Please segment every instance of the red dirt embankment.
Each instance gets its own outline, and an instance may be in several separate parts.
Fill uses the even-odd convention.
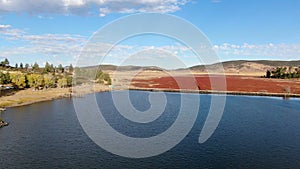
[[[213,83],[213,90],[221,91],[240,92],[253,92],[276,93],[287,93],[300,94],[300,80],[293,80],[271,79],[262,78],[254,77],[232,76],[226,76],[224,77],[216,75],[209,76],[207,75],[196,75],[192,77],[178,76],[174,77],[167,76],[158,78],[154,78],[146,80],[144,79],[135,79],[132,81],[132,85],[138,88],[165,89],[179,89],[198,90],[196,89],[205,90],[212,90],[211,80]],[[225,80],[221,78],[226,78],[226,87],[218,86]]]

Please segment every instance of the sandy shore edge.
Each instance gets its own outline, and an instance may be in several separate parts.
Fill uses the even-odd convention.
[[[0,97],[0,107],[6,108],[19,107],[29,105],[36,103],[48,101],[65,98],[70,98],[74,97],[83,96],[87,94],[110,91],[110,90],[108,86],[100,85],[95,84],[97,85],[92,85],[93,88],[91,88],[91,85],[83,85],[74,87],[66,88],[53,88],[45,90],[38,90],[34,91],[33,89],[27,89],[18,91],[13,94],[8,96],[4,96]]]

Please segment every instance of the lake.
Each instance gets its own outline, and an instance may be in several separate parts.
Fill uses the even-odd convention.
[[[200,110],[194,126],[191,131],[183,141],[175,147],[163,154],[149,158],[137,159],[125,158],[109,153],[98,146],[86,135],[78,121],[72,99],[63,99],[34,104],[27,106],[7,109],[2,115],[3,119],[11,124],[7,127],[0,129],[0,168],[300,168],[300,99],[285,100],[280,98],[264,97],[232,96],[227,96],[225,111],[218,127],[210,139],[201,145],[197,142],[208,112],[212,95],[200,95]],[[129,136],[142,138],[154,136],[168,129],[179,115],[177,111],[180,104],[180,95],[175,93],[166,93],[168,101],[164,114],[150,125],[143,124],[135,125],[118,114],[111,101],[111,92],[96,93],[97,100],[102,107],[103,114],[109,123],[118,131]],[[134,106],[141,111],[147,110],[150,106],[147,100],[149,92],[137,91],[131,91],[130,95]],[[118,140],[110,140],[113,142]]]

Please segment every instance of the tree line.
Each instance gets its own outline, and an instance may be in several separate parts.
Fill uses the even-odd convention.
[[[5,73],[1,71],[0,72],[0,84],[3,85],[8,84],[12,84],[15,88],[22,89],[29,88],[33,88],[38,90],[46,88],[50,88],[61,87],[63,88],[72,86],[72,82],[73,80],[71,75],[65,75],[67,74],[61,75],[44,74],[30,73],[11,73],[7,72]]]
[[[61,65],[63,64],[59,64],[57,67],[52,64],[50,64],[47,62],[45,63],[45,67],[40,68],[39,64],[36,61],[35,63],[30,65],[27,62],[25,65],[22,63],[18,64],[16,63],[14,67],[12,66],[10,66],[8,59],[4,59],[6,60],[0,62],[0,69],[3,70],[8,70],[17,71],[28,72],[41,73],[45,74],[46,73],[63,73],[66,71],[72,73],[74,70],[73,65],[71,64],[67,67],[66,68]],[[65,69],[67,68],[68,70]]]
[[[43,89],[60,87],[62,88],[69,87],[73,85],[73,78],[74,70],[72,64],[65,68],[60,64],[58,67],[54,67],[53,64],[46,62],[45,67],[41,67],[35,62],[29,69],[29,64],[25,64],[25,67],[23,67],[23,64],[17,65],[17,64],[13,67],[9,66],[9,62],[6,58],[4,61],[0,62],[0,85],[12,84],[15,88],[22,89],[29,88],[33,88],[38,90]],[[95,75],[95,71],[76,68],[78,77],[85,77],[80,79],[85,79],[93,74],[95,82],[110,85],[111,81],[109,74],[98,71]],[[80,84],[86,82],[86,80],[77,80],[76,84]]]
[[[295,68],[291,66],[289,67],[278,67],[274,70],[270,71],[269,69],[266,73],[266,78],[274,78],[287,79],[296,78],[300,78],[300,66],[296,68]]]

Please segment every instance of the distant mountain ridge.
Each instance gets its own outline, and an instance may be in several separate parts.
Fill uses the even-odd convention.
[[[148,71],[146,70],[153,71],[164,71],[165,69],[155,66],[132,66],[134,65],[124,66],[108,65],[98,65],[100,66],[96,66],[84,67],[88,69],[93,69],[97,68],[102,70],[103,71],[116,71],[114,70],[123,71],[134,71],[141,70]]]
[[[217,63],[209,65],[199,65],[186,68],[187,69],[194,71],[205,72],[207,68],[208,69],[211,69],[218,68],[220,64],[222,64],[225,71],[228,72],[264,72],[268,70],[273,69],[277,67],[299,67],[300,65],[300,60],[292,61],[282,61],[262,60],[236,60],[232,61],[226,61],[221,63]],[[126,66],[104,65],[99,65],[101,66],[97,66],[85,67],[88,68],[98,68],[104,71],[116,71],[114,70],[123,71],[135,71],[139,70],[150,71],[163,71],[167,70],[156,66]],[[186,70],[184,69],[176,69],[179,70]]]
[[[241,66],[246,63],[252,63],[264,65],[269,66],[275,67],[286,66],[291,66],[296,67],[300,66],[300,60],[294,61],[281,61],[263,60],[235,60],[233,61],[228,61],[222,62],[223,67],[237,66]],[[198,68],[204,66],[211,66],[219,64],[220,63],[214,63],[216,64],[206,65],[199,65],[191,67],[189,68],[193,69]]]
[[[238,60],[234,61],[226,61],[221,63],[222,64],[225,71],[226,72],[264,72],[268,70],[274,69],[277,67],[299,67],[300,65],[300,60],[296,61],[281,61],[263,60]],[[201,65],[190,67],[190,70],[197,71],[204,71],[207,69],[213,69],[219,67],[220,63],[216,63],[217,64],[205,65]]]

